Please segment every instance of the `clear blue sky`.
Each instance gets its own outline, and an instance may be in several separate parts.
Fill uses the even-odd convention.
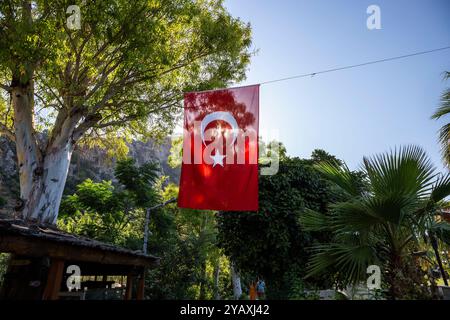
[[[430,116],[438,105],[440,96],[445,87],[450,85],[442,80],[442,72],[450,69],[450,50],[343,71],[271,84],[261,86],[260,106],[261,110],[260,131],[275,129],[280,130],[280,139],[285,145],[290,156],[308,157],[314,148],[321,148],[346,161],[349,166],[355,169],[360,165],[363,156],[386,151],[393,147],[408,144],[416,144],[425,148],[436,166],[442,169],[442,165],[437,140],[437,131],[444,121],[430,121]],[[450,0],[345,1],[317,0],[311,1],[226,0],[225,4],[232,15],[251,23],[253,31],[253,47],[260,50],[252,59],[247,79],[242,85],[257,83],[279,78],[421,51],[450,45]],[[368,30],[366,26],[367,6],[377,4],[381,10],[381,30]]]

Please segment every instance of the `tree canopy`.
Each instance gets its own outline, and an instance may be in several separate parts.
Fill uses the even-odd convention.
[[[66,10],[72,2],[60,0],[46,0],[28,1],[8,0],[0,2],[0,83],[3,90],[0,112],[1,133],[15,140],[20,168],[21,197],[23,201],[22,213],[24,217],[43,222],[55,223],[67,171],[67,162],[76,143],[98,143],[115,147],[125,138],[164,135],[172,129],[177,119],[182,93],[187,91],[224,87],[231,82],[243,79],[250,55],[250,26],[231,16],[220,1],[187,0],[153,1],[141,0],[87,1],[79,5],[81,21],[79,29],[68,28]],[[48,130],[47,138],[42,141],[34,133]],[[7,104],[9,94],[11,98],[11,107]]]

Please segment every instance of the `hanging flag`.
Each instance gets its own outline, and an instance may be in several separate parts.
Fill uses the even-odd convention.
[[[258,211],[258,136],[259,114],[259,85],[211,91],[185,93],[184,98],[184,125],[183,158],[178,201],[178,206],[184,208],[217,210],[226,211]]]

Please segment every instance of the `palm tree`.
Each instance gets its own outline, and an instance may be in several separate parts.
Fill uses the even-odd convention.
[[[442,148],[442,153],[444,161],[450,166],[450,123],[446,123],[439,131],[439,140],[441,144]],[[438,119],[450,113],[450,88],[447,88],[443,93],[441,97],[440,107],[436,111],[431,118],[434,119]],[[450,79],[450,72],[446,71],[444,76],[444,80]]]
[[[435,219],[436,209],[442,200],[450,194],[450,175],[444,176],[437,172],[421,147],[409,146],[391,152],[363,159],[363,169],[366,181],[366,190],[361,189],[361,181],[344,165],[338,166],[334,163],[321,163],[316,167],[328,179],[338,186],[346,196],[346,200],[333,204],[327,215],[311,210],[306,210],[301,220],[306,231],[330,231],[334,239],[332,243],[314,245],[309,267],[308,276],[328,271],[333,273],[342,281],[343,285],[359,283],[367,278],[366,270],[369,265],[376,264],[382,268],[385,282],[388,286],[390,298],[403,298],[410,294],[420,294],[425,292],[412,255],[424,236],[428,236],[431,229],[437,234],[444,229],[444,222],[438,224]]]

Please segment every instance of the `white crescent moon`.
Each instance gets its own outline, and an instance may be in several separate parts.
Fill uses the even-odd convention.
[[[231,144],[232,144],[236,141],[237,135],[238,125],[235,119],[231,113],[230,112],[218,111],[219,112],[214,112],[209,114],[205,116],[201,122],[201,137],[204,145],[205,144],[206,145],[204,137],[204,132],[207,126],[213,121],[217,120],[221,120],[226,122],[232,127],[232,131],[233,137]]]

